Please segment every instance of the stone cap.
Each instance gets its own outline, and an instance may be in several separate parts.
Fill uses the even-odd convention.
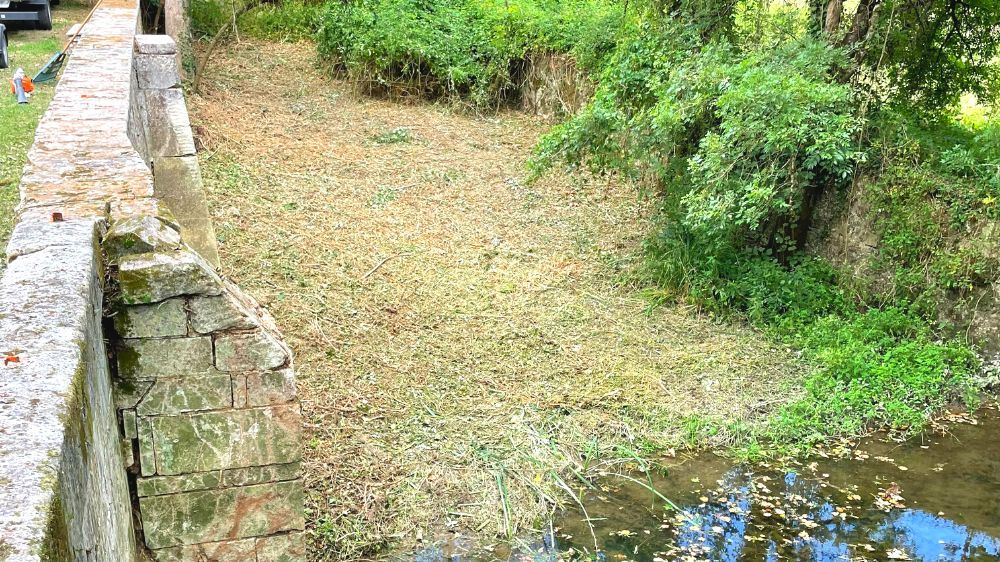
[[[173,55],[177,53],[177,47],[175,41],[169,35],[155,35],[150,34],[146,35],[135,35],[134,50],[137,54],[160,55]]]

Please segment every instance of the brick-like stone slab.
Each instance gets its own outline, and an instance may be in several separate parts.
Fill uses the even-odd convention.
[[[139,305],[121,308],[115,315],[113,321],[118,336],[122,338],[154,338],[159,337],[182,336],[187,335],[187,313],[185,308],[186,304],[183,299],[170,299],[151,305]]]
[[[221,374],[192,377],[168,378],[158,378],[136,407],[137,414],[142,416],[178,414],[197,411],[215,410],[233,407],[231,379],[229,375]]]
[[[278,371],[259,373],[251,373],[247,375],[247,398],[249,406],[267,406],[292,402],[296,396],[296,384],[294,374],[289,368]]]
[[[219,370],[229,372],[239,372],[276,369],[285,365],[289,360],[290,355],[287,349],[277,338],[262,330],[257,330],[250,333],[235,333],[216,336],[215,341],[216,365]]]
[[[118,376],[126,379],[149,380],[162,377],[199,376],[212,372],[212,344],[210,336],[160,339],[139,339],[123,340],[117,353],[118,369]]]
[[[301,467],[299,462],[285,464],[250,467],[172,476],[157,476],[137,479],[137,491],[139,496],[161,495],[226,487],[255,485],[264,483],[294,480],[301,476]]]
[[[182,246],[180,233],[172,228],[163,221],[154,216],[145,215],[118,219],[111,224],[104,238],[102,246],[111,259],[115,261],[127,255],[142,254],[157,251],[168,251],[179,250]]]
[[[190,544],[261,536],[304,528],[303,501],[303,490],[300,482],[292,481],[241,487],[140,498],[139,503],[146,543],[152,549]]]
[[[156,417],[150,419],[158,475],[170,475],[295,462],[301,459],[301,414],[297,405],[280,407],[200,413],[186,416]],[[141,443],[140,448],[146,447],[147,443]]]
[[[154,561],[159,562],[187,562],[200,561],[223,562],[256,562],[256,539],[250,538],[240,540],[206,543],[167,548],[153,551]]]
[[[176,43],[169,35],[147,34],[136,35],[134,43],[134,52],[138,54],[163,55],[174,55],[177,51]]]
[[[305,560],[306,550],[303,532],[294,532],[289,534],[276,535],[257,539],[256,548],[257,562],[301,562]]]
[[[125,304],[145,304],[158,302],[173,297],[184,295],[219,295],[222,291],[222,282],[212,266],[197,254],[191,251],[182,250],[171,252],[158,252],[135,255],[122,258],[119,263],[119,275],[120,297]]]
[[[251,311],[245,309],[243,305],[227,291],[224,295],[205,297],[195,297],[190,300],[191,326],[197,333],[206,334],[218,331],[233,329],[250,329],[257,326],[251,319]]]

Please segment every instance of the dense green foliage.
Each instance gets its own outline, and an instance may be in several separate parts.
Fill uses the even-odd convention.
[[[573,53],[583,67],[594,67],[610,46],[622,19],[623,9],[610,0],[374,0],[370,1],[331,2],[327,4],[318,35],[319,52],[331,63],[354,78],[381,89],[405,88],[432,95],[465,95],[477,104],[488,105],[500,101],[516,84],[517,75],[528,52],[542,50]]]
[[[888,0],[880,9],[890,17],[876,18],[874,39],[872,47],[857,49],[869,65],[875,66],[881,61],[885,68],[885,94],[907,96],[906,105],[930,109],[941,109],[957,102],[960,95],[969,91],[984,101],[993,101],[1000,92],[1000,71],[996,62],[1000,53],[1000,0],[931,0],[918,2],[905,0]]]
[[[968,297],[1000,274],[992,233],[1000,190],[995,120],[987,118],[973,131],[939,108],[955,92],[932,88],[931,80],[909,81],[900,72],[909,54],[892,57],[882,73],[886,88],[873,90],[870,82],[877,69],[870,68],[848,80],[857,67],[858,51],[806,32],[805,19],[785,12],[757,15],[789,34],[775,34],[743,12],[733,20],[737,33],[706,37],[679,20],[650,17],[608,57],[590,105],[542,139],[534,164],[536,175],[561,162],[573,169],[621,176],[656,190],[662,196],[661,231],[648,244],[651,275],[660,288],[656,298],[691,302],[714,314],[739,317],[796,348],[816,367],[802,398],[777,412],[760,438],[795,448],[832,434],[856,434],[873,424],[914,429],[948,402],[975,400],[970,381],[980,363],[967,342],[948,338],[949,327],[938,323],[939,307]],[[823,200],[845,200],[853,189],[860,191],[878,240],[878,250],[864,265],[868,275],[857,277],[803,251],[813,229],[815,208]],[[988,81],[989,72],[968,72],[966,80]],[[893,102],[869,114],[865,107],[886,100]],[[993,86],[983,83],[973,90],[984,94]]]

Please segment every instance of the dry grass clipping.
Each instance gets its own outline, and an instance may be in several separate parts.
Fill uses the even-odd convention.
[[[558,175],[529,186],[522,183],[524,162],[546,123],[516,112],[478,118],[432,104],[400,105],[353,95],[350,85],[327,78],[315,68],[314,46],[244,42],[218,53],[202,96],[189,100],[202,148],[201,158],[226,271],[272,310],[296,352],[301,397],[307,421],[305,462],[314,560],[366,558],[458,533],[491,539],[523,534],[568,498],[563,485],[580,486],[574,474],[646,454],[685,439],[684,421],[709,416],[725,421],[760,419],[760,406],[782,396],[800,374],[783,350],[774,350],[751,333],[666,307],[649,313],[633,279],[652,206],[626,186],[585,182]]]

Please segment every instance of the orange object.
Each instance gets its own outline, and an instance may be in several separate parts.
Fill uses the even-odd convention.
[[[25,76],[22,79],[22,85],[24,92],[29,94],[33,92],[34,88],[32,80],[29,77]],[[15,86],[13,80],[11,82],[11,94],[15,94]]]

